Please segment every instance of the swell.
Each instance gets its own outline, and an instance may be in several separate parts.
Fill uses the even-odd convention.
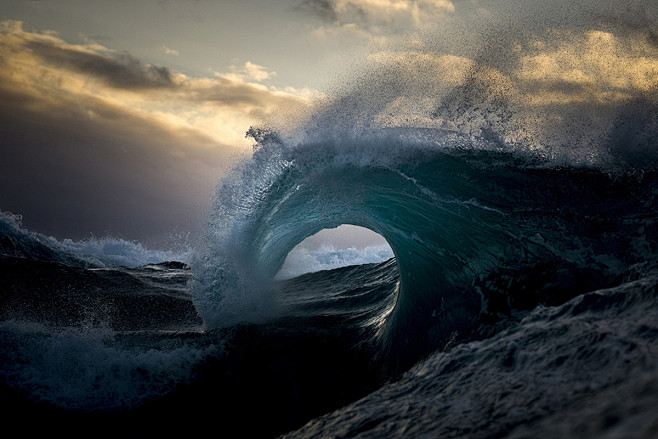
[[[241,320],[263,321],[272,318],[272,281],[293,246],[322,229],[347,223],[368,228],[384,236],[393,250],[400,274],[395,305],[380,316],[375,337],[383,355],[390,355],[393,363],[405,368],[425,354],[471,332],[488,317],[534,307],[539,303],[558,304],[578,294],[611,285],[646,272],[656,261],[656,175],[651,171],[613,175],[596,169],[557,167],[534,155],[505,152],[484,141],[477,147],[451,133],[433,134],[443,145],[387,134],[360,141],[323,142],[288,148],[283,141],[262,142],[252,161],[238,171],[234,179],[219,189],[207,248],[196,265],[195,302],[208,327],[227,326]]]

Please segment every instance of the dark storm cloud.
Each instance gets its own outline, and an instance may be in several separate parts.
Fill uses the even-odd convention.
[[[335,0],[305,0],[298,5],[298,10],[310,16],[338,26],[350,24],[369,25],[373,23],[385,21],[376,13],[369,12],[356,1],[347,1],[339,6]]]
[[[45,61],[54,65],[70,69],[80,73],[94,76],[111,86],[119,88],[132,89],[162,88],[175,86],[168,68],[142,64],[139,60],[128,54],[120,54],[113,58],[90,52],[57,46],[38,41],[30,41],[26,46]]]

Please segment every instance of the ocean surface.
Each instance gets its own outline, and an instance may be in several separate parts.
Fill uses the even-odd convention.
[[[93,431],[110,436],[173,436],[214,431],[221,437],[418,437],[428,434],[451,437],[656,437],[658,368],[657,175],[653,172],[618,174],[583,168],[556,167],[499,151],[462,149],[430,151],[420,143],[406,150],[397,162],[354,164],[322,144],[322,168],[281,154],[282,149],[259,149],[250,165],[273,164],[273,150],[282,167],[253,198],[233,197],[243,186],[224,185],[218,190],[216,219],[231,216],[232,228],[213,229],[204,249],[181,255],[151,251],[128,241],[63,242],[21,228],[20,217],[3,212],[0,234],[0,320],[3,417],[29,435],[61,432],[74,437]],[[389,260],[274,279],[286,256],[299,241],[321,229],[346,223],[367,227],[386,237],[395,255]],[[243,168],[240,179],[253,177]]]

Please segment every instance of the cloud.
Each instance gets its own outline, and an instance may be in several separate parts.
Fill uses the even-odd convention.
[[[194,77],[172,72],[167,68],[144,63],[127,53],[117,53],[99,45],[70,45],[55,35],[24,31],[21,22],[4,22],[0,34],[0,63],[4,64],[0,77],[15,90],[22,90],[45,105],[57,101],[57,95],[74,96],[81,102],[98,101],[123,109],[128,113],[174,127],[201,132],[221,143],[248,146],[243,134],[250,125],[307,106],[315,93],[311,90],[290,88],[282,89],[261,85],[261,81],[274,77],[276,73],[249,60],[240,66],[232,66],[228,73],[215,73],[214,77]],[[92,107],[89,114],[95,113]]]
[[[297,9],[310,16],[321,20],[331,25],[336,29],[372,35],[379,35],[423,29],[437,25],[437,19],[455,11],[455,7],[451,0],[305,0],[298,4]],[[327,28],[321,28],[321,33],[325,33]]]
[[[179,56],[179,54],[180,54],[178,50],[172,49],[168,47],[165,45],[163,45],[161,49],[165,54],[175,56]]]
[[[241,66],[236,66],[234,65],[230,67],[231,73],[229,74],[217,74],[217,76],[238,81],[252,81],[261,82],[277,75],[277,73],[273,71],[269,71],[266,67],[247,61]]]
[[[24,214],[25,226],[61,237],[79,238],[92,233],[97,235],[114,234],[127,238],[161,243],[172,230],[193,230],[199,225],[214,186],[235,162],[248,156],[252,147],[244,134],[250,126],[308,107],[313,91],[267,87],[257,82],[272,77],[275,73],[250,61],[226,73],[203,78],[175,73],[165,67],[144,63],[130,54],[116,52],[96,44],[72,45],[50,32],[25,31],[21,22],[7,21],[0,25],[0,135],[3,147],[3,158],[0,163],[0,208]]]
[[[24,46],[45,62],[53,66],[87,75],[93,76],[103,81],[108,85],[116,88],[133,89],[170,87],[175,86],[170,71],[165,67],[160,67],[152,65],[144,65],[139,60],[128,54],[119,54],[112,57],[73,48],[62,47],[38,41],[30,41]]]

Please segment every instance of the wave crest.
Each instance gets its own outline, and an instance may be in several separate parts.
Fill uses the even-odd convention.
[[[169,261],[190,262],[192,254],[192,249],[177,252],[149,249],[139,242],[125,240],[121,238],[111,237],[98,238],[92,237],[78,241],[67,239],[59,240],[55,238],[27,230],[22,227],[22,216],[6,212],[0,211],[0,256],[52,261],[77,266],[89,266],[108,267],[123,266],[132,267]]]

